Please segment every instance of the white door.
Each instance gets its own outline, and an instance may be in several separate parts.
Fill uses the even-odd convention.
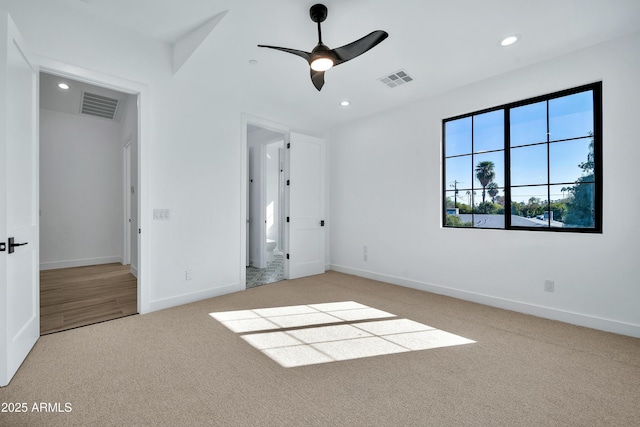
[[[9,15],[0,10],[0,160],[0,240],[5,248],[0,255],[0,386],[7,385],[16,372],[39,337],[39,216],[37,122],[37,86],[36,72],[31,63],[23,41]],[[10,237],[20,246],[10,247]]]
[[[324,205],[325,187],[324,175],[325,171],[325,149],[324,140],[300,134],[290,133],[288,152],[288,213],[289,221],[287,225],[289,244],[285,261],[285,273],[287,278],[291,279],[325,273],[325,234],[324,221],[325,209]]]
[[[259,269],[263,269],[267,267],[265,254],[266,238],[265,224],[264,193],[263,167],[264,157],[263,153],[264,147],[261,145],[249,148],[249,242],[249,265]]]

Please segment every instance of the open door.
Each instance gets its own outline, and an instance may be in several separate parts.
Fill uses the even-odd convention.
[[[290,279],[325,273],[325,206],[324,202],[325,192],[325,140],[291,132],[289,140],[288,149],[288,169],[287,184],[288,194],[288,240],[289,244],[285,261],[285,276]]]
[[[263,189],[264,185],[261,175],[263,174],[263,148],[260,144],[249,148],[249,208],[248,212],[249,232],[248,246],[250,250],[248,260],[248,264],[256,268],[263,269],[267,267],[265,254],[266,232],[265,224],[264,193]]]
[[[0,160],[0,259],[0,386],[6,386],[14,375],[39,337],[39,206],[37,120],[37,84],[36,71],[32,65],[22,39],[8,13],[0,10]]]

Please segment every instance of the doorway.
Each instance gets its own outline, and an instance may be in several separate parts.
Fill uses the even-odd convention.
[[[248,123],[246,129],[247,139],[248,167],[247,238],[247,256],[246,287],[251,288],[284,280],[285,222],[285,133]]]
[[[49,333],[138,313],[138,241],[136,231],[138,227],[137,165],[138,119],[137,96],[53,73],[40,72],[40,244],[41,296],[41,334]]]

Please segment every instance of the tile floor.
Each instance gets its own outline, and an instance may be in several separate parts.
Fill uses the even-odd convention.
[[[251,288],[279,281],[284,280],[284,255],[274,253],[274,258],[273,262],[269,263],[266,269],[260,269],[250,266],[246,268],[246,287]]]
[[[219,321],[233,332],[240,334],[241,338],[285,368],[345,360],[474,343],[475,341],[426,325],[352,301],[209,313],[210,316]]]

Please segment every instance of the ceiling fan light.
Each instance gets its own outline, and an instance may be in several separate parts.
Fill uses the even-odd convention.
[[[310,65],[313,70],[316,71],[325,71],[333,67],[334,63],[333,60],[327,57],[319,57],[312,61]]]

